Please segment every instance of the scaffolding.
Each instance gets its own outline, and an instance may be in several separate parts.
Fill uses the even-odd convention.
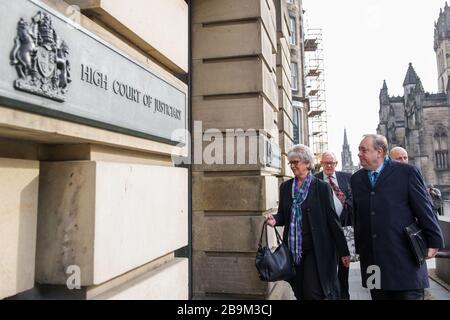
[[[311,29],[307,28],[304,42],[305,60],[305,79],[306,95],[310,103],[310,110],[308,114],[310,133],[310,145],[317,159],[318,159],[322,153],[328,150],[327,112],[326,108],[326,104],[324,68],[324,59],[323,46],[322,29]]]

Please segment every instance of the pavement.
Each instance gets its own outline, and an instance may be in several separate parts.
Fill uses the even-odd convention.
[[[362,286],[360,268],[360,263],[358,262],[352,262],[350,267],[349,278],[349,282],[350,300],[371,300],[370,294],[369,290],[363,287]]]
[[[435,263],[435,259],[427,260],[427,265],[430,276],[430,288],[426,289],[426,300],[428,294],[428,300],[450,300],[450,285],[445,283],[436,276],[435,269],[436,268]]]
[[[360,268],[359,262],[354,262],[356,263],[351,263],[349,278],[350,300],[371,300],[370,293],[368,289],[362,287],[361,283]],[[430,288],[425,289],[425,300],[450,300],[450,291],[445,287],[434,280],[435,276],[435,259],[427,260],[427,266],[430,274],[433,278],[429,277],[430,283]]]
[[[361,280],[360,266],[359,262],[353,262],[350,267],[349,278],[349,282],[350,300],[371,300],[370,293],[368,289],[362,287]],[[427,265],[430,275],[430,288],[425,289],[425,300],[450,300],[450,291],[446,288],[450,288],[450,286],[445,287],[445,284],[442,285],[432,279],[434,278],[438,280],[435,275],[435,259],[427,260]],[[295,300],[295,296],[287,283],[283,282],[279,289],[284,294],[272,296],[273,299]]]

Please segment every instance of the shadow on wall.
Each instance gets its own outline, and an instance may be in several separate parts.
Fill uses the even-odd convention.
[[[32,288],[34,283],[36,239],[37,217],[37,205],[39,170],[37,161],[24,160],[4,158],[0,158],[0,193],[1,197],[0,216],[0,257],[1,261],[0,266],[0,298],[7,297]]]
[[[18,289],[27,287],[27,282],[34,281],[35,269],[34,271],[36,248],[37,220],[37,209],[38,193],[39,177],[37,176],[23,189],[20,195],[18,226],[17,266],[17,274],[16,284]]]

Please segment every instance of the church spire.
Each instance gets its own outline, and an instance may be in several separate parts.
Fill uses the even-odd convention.
[[[356,169],[353,165],[352,157],[349,144],[348,143],[346,128],[344,128],[344,141],[341,154],[342,164],[342,171],[344,172],[353,173]]]
[[[346,128],[344,128],[344,145],[342,146],[348,146],[348,141],[347,137]]]
[[[419,77],[415,88],[416,92],[423,93],[425,92],[420,78]]]
[[[381,88],[379,96],[380,102],[380,109],[382,105],[384,105],[389,104],[389,100],[388,89],[386,82],[384,79],[382,89]]]
[[[409,63],[409,65],[406,76],[404,81],[403,86],[411,85],[412,84],[416,85],[418,80],[418,77],[412,65],[412,63]]]

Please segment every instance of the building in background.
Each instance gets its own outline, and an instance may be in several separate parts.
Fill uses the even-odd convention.
[[[413,67],[412,63],[409,64],[403,84],[404,92],[403,96],[389,96],[388,87],[385,80],[380,91],[379,99],[380,103],[378,133],[387,136],[389,147],[402,146],[408,151],[409,161],[420,169],[427,183],[433,184],[440,189],[445,199],[450,199],[450,173],[449,144],[449,123],[450,91],[449,81],[450,59],[450,26],[448,22],[450,18],[450,9],[446,3],[444,9],[440,12],[438,20],[435,24],[434,47],[437,61],[437,75],[439,92],[434,94],[425,92],[421,81]]]
[[[275,2],[277,9],[277,51],[276,55],[277,61],[277,76],[279,107],[278,117],[279,139],[279,143],[282,161],[282,166],[280,174],[278,175],[280,183],[292,177],[292,173],[287,161],[287,153],[292,146],[299,143],[309,145],[308,133],[309,129],[307,116],[309,108],[309,101],[305,96],[304,63],[304,24],[302,2],[301,0],[276,0]]]
[[[341,171],[354,174],[353,173],[357,171],[359,167],[353,165],[352,154],[351,155],[350,145],[348,144],[347,133],[345,128],[344,130],[344,137],[342,150],[341,155],[341,163],[342,167]]]
[[[287,5],[289,17],[290,34],[289,39],[291,62],[291,84],[292,94],[293,116],[293,143],[309,145],[309,126],[308,122],[309,100],[306,96],[305,73],[305,53],[304,49],[305,35],[305,26],[304,11],[302,3],[302,0],[288,0]]]

